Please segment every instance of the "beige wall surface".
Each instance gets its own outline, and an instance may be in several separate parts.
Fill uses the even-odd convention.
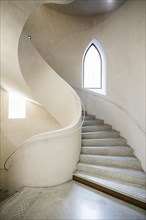
[[[45,69],[45,74],[50,68],[38,54],[34,47],[32,51],[37,53],[30,54],[26,54],[30,57],[27,57],[31,68],[31,77],[32,83],[28,85],[23,76],[20,67],[18,55],[18,48],[21,32],[22,34],[23,27],[29,15],[37,7],[45,2],[53,2],[56,0],[44,0],[32,1],[34,0],[26,1],[12,0],[10,1],[2,1],[1,8],[1,51],[2,55],[1,60],[1,85],[5,90],[10,92],[14,91],[27,97],[37,101],[37,93],[42,97],[38,100],[43,100],[47,101],[47,105],[52,107],[57,113],[58,117],[62,118],[59,110],[68,107],[68,111],[66,115],[63,113],[64,118],[69,114],[68,121],[65,123],[70,125],[70,130],[75,130],[79,126],[81,110],[81,106],[79,98],[69,85],[62,80],[52,68],[51,74],[52,73],[49,83],[45,79],[42,74]],[[1,145],[1,156],[2,160],[1,162],[2,168],[5,160],[16,148],[20,146],[23,141],[26,143],[22,146],[30,144],[24,141],[31,136],[39,133],[39,135],[33,136],[33,140],[38,137],[40,138],[40,132],[47,132],[42,135],[55,133],[57,137],[56,129],[60,128],[58,122],[43,108],[28,102],[27,105],[27,116],[25,120],[23,119],[7,119],[7,104],[8,98],[5,92],[2,90],[2,129],[1,134],[2,138]],[[21,183],[21,176],[24,172],[21,172],[21,166],[23,166],[26,172],[32,171],[30,175],[29,182],[37,184],[35,181],[35,175],[39,178],[39,175],[43,174],[46,178],[46,174],[43,169],[42,160],[39,156],[39,151],[36,147],[36,141],[34,140],[30,143],[33,145],[32,158],[26,157],[25,163],[30,159],[30,163],[33,164],[32,159],[40,166],[40,170],[36,170],[36,173],[33,173],[33,169],[28,171],[23,160],[25,157],[25,149],[27,153],[27,148],[23,147],[19,152],[15,154],[15,158],[20,154],[22,160],[17,160],[21,163],[15,168],[12,165],[9,171],[9,177],[11,171],[16,175],[12,175],[14,180],[18,179]],[[67,181],[70,178],[78,160],[80,145],[80,130],[78,130],[75,135],[70,132],[69,134],[72,140],[71,144],[69,145],[70,141],[66,136],[61,139],[62,143],[57,142],[55,146],[60,148],[64,146],[69,146],[68,151],[71,155],[69,170],[64,170],[64,174],[62,176],[63,181]],[[44,141],[39,139],[39,146],[42,153],[41,155],[45,155],[47,165],[49,166],[49,160],[43,149]],[[53,136],[47,145],[47,149],[50,153],[50,157],[53,155],[54,151],[51,141],[53,141]],[[61,181],[54,171],[51,177],[47,175],[48,180],[53,179],[56,175],[57,180],[52,183],[55,185]],[[64,168],[66,161],[57,153],[58,159]],[[58,168],[57,160],[52,160],[52,167]],[[34,79],[32,76],[34,74],[38,76],[36,85],[33,84]],[[61,88],[60,90],[51,94],[50,91],[55,90],[55,85],[58,84],[57,88]],[[2,174],[3,179],[2,184],[6,181],[4,170]],[[51,106],[53,102],[57,103],[57,100],[59,100],[57,107]],[[48,183],[42,179],[42,186]],[[68,154],[64,153],[62,156],[68,158]],[[41,77],[43,80],[44,84],[40,85]],[[72,154],[71,148],[75,150],[75,154]],[[13,158],[11,158],[9,162],[14,163]],[[23,52],[27,49],[27,53],[30,48],[26,47]],[[59,129],[60,133],[66,130]],[[26,174],[25,179],[26,183],[28,179]],[[35,152],[38,157],[33,157]],[[62,104],[63,108],[60,108],[60,103]],[[26,73],[29,79],[29,72]],[[66,0],[61,2],[66,4]],[[51,96],[56,98],[49,99]],[[52,86],[49,87],[48,83]],[[73,105],[70,105],[71,101]],[[28,69],[24,67],[25,70]],[[64,91],[64,93],[60,92]],[[68,128],[66,128],[67,132]]]
[[[145,155],[145,1],[130,0],[117,10],[111,13],[94,17],[78,17],[68,16],[57,12],[45,6],[38,8],[27,21],[25,28],[26,33],[31,35],[33,43],[42,56],[57,73],[73,86],[80,88],[82,87],[82,60],[85,49],[92,39],[96,39],[100,44],[105,52],[106,60],[106,80],[107,90],[106,99],[117,109],[115,114],[112,112],[114,108],[110,105],[103,111],[99,97],[93,101],[99,106],[97,113],[97,117],[103,117],[121,131],[122,135],[128,139],[128,141],[134,149],[137,156],[141,161],[145,170],[145,160],[143,155]],[[94,111],[94,103],[92,103],[92,108]],[[121,117],[121,111],[123,111],[123,115]]]
[[[56,120],[51,116],[47,110],[46,110],[41,106],[28,101],[27,100],[26,107],[26,118],[22,119],[9,119],[8,116],[8,94],[5,90],[1,90],[1,159],[1,163],[0,165],[2,169],[4,164],[4,163],[8,156],[16,150],[27,139],[34,135],[41,133],[50,131],[55,130],[60,128],[60,126]]]
[[[92,38],[92,32],[94,25],[94,17],[78,17],[68,16],[55,11],[51,9],[44,5],[35,10],[29,18],[26,23],[24,30],[28,35],[31,35],[31,41],[35,46],[42,56],[55,71],[63,78],[72,85],[81,86],[82,58],[84,51]]]
[[[146,98],[145,63],[146,58],[145,53],[146,44],[145,46],[146,10],[146,2],[142,0],[143,1],[128,1],[118,10],[113,13],[104,16],[100,19],[96,18],[96,24],[93,30],[93,34],[95,37],[102,45],[105,52],[107,64],[107,79],[106,83],[107,85],[106,92],[107,90],[106,102],[103,98],[102,102],[100,97],[96,98],[96,108],[99,116],[101,116],[116,129],[121,131],[121,135],[125,137],[128,141],[128,143],[134,150],[135,155],[140,159],[143,168],[146,172],[146,162],[145,158],[146,150],[146,130],[145,126],[146,120],[145,114],[146,110],[145,102]]]
[[[145,115],[145,27],[146,23],[145,16],[145,1],[128,1],[121,8],[110,15],[105,16],[101,22],[98,22],[98,18],[96,19],[97,23],[94,27],[95,38],[97,38],[103,47],[106,55],[107,65],[107,96],[110,97],[122,105],[130,111],[136,118],[139,123],[144,127],[145,125],[144,117]]]
[[[61,14],[45,6],[39,7],[30,17],[25,27],[25,32],[32,37],[31,41],[43,57],[56,72],[69,83],[74,86],[80,88],[82,87],[82,60],[85,49],[91,40],[95,38],[101,45],[105,53],[107,65],[107,93],[106,97],[110,104],[103,104],[102,96],[92,99],[90,95],[85,97],[86,107],[96,113],[96,116],[105,118],[107,122],[114,124],[114,127],[121,131],[122,135],[128,139],[128,143],[134,148],[136,155],[141,161],[144,169],[145,165],[145,85],[145,1],[129,0],[122,7],[115,11],[105,15],[94,17],[74,17]],[[2,44],[1,50],[3,55],[1,60],[2,66],[2,85],[9,90],[14,89],[33,97],[33,94],[26,84],[21,74],[18,58],[18,44],[20,35],[29,13],[33,11],[37,2],[38,6],[43,1],[3,1],[2,4],[2,13],[1,28],[3,29],[1,37]],[[23,122],[17,121],[17,123],[10,125],[6,113],[8,97],[5,92],[2,92],[4,99],[2,121],[4,120],[5,128],[2,134],[4,145],[8,147],[3,151],[4,155],[2,163],[10,152],[17,146],[23,142],[23,140],[31,135],[31,127],[20,131],[20,126],[23,126]],[[42,129],[42,132],[51,127],[46,122],[51,120],[52,126],[58,126],[47,112],[41,107],[28,103],[27,107],[29,110],[29,117],[25,121],[25,126],[32,122],[32,115],[41,115],[40,119],[36,118],[41,126],[36,127],[36,133]],[[10,137],[6,138],[9,132]]]
[[[9,156],[23,144],[26,140],[27,139],[34,135],[36,135],[43,132],[46,132],[59,129],[61,127],[60,126],[57,121],[53,118],[51,114],[41,106],[37,104],[33,103],[29,101],[26,102],[26,118],[22,119],[9,119],[8,116],[8,111],[9,101],[8,92],[2,89],[0,92],[1,94],[1,119],[0,117],[1,125],[1,132],[0,137],[1,135],[0,144],[0,170],[0,183],[0,188],[7,189],[8,185],[7,173],[6,170],[3,170],[4,166],[4,163]]]
[[[25,31],[32,36],[32,42],[50,66],[68,82],[72,85],[80,88],[82,84],[82,60],[83,54],[90,41],[95,38],[102,46],[106,56],[107,66],[107,96],[110,97],[126,107],[135,115],[140,124],[144,127],[144,109],[145,87],[145,1],[140,1],[134,0],[132,1],[128,1],[119,9],[111,13],[105,15],[94,17],[78,17],[68,16],[57,12],[44,6],[42,6],[35,11],[28,20],[25,27]]]

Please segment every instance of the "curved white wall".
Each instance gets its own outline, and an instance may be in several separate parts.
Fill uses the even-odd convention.
[[[8,116],[8,111],[9,99],[7,91],[1,90],[1,143],[1,163],[0,165],[2,169],[4,167],[4,163],[5,161],[8,157],[12,153],[27,139],[31,137],[31,136],[50,131],[60,129],[61,127],[59,124],[45,108],[43,107],[34,103],[27,101],[26,106],[26,116],[25,118],[13,119],[9,119]]]
[[[34,97],[31,91],[26,84],[21,73],[19,66],[17,48],[18,50],[18,44],[20,35],[27,18],[32,12],[35,8],[43,3],[42,1],[22,1],[17,0],[15,1],[6,1],[0,1],[1,13],[1,59],[1,85],[6,91],[13,92],[17,92],[27,97],[27,98],[34,99]],[[7,96],[2,93],[1,98],[2,105],[1,107],[2,111],[4,110],[1,115],[2,126],[1,133],[2,140],[1,145],[1,159],[2,157],[1,165],[1,169],[3,169],[4,162],[7,157],[18,147],[18,142],[22,140],[23,142],[23,139],[16,140],[20,130],[20,126],[18,120],[17,120],[16,124],[13,120],[13,126],[16,130],[14,133],[9,131],[9,127],[12,125],[8,119],[6,113],[8,109],[6,109],[7,103]],[[5,170],[1,170],[0,173],[1,182],[1,186],[3,189],[7,188],[7,173]],[[26,133],[21,136],[29,137],[28,129]],[[33,125],[29,124],[29,128],[33,130]],[[25,120],[26,124],[28,123],[29,120]],[[47,3],[48,1],[43,0]],[[37,107],[35,110],[38,111]],[[16,129],[19,127],[19,130]],[[39,117],[43,117],[42,115]]]
[[[35,96],[40,103],[47,108],[47,109],[56,119],[63,127],[68,126],[68,125],[73,126],[72,122],[75,124],[79,122],[79,117],[81,109],[80,108],[80,101],[76,94],[66,82],[44,61],[32,44],[31,40],[28,37],[23,31],[19,43],[19,61],[21,70],[24,78],[27,83],[35,95]]]
[[[32,36],[31,40],[41,55],[54,70],[71,85],[82,86],[82,73],[81,75],[82,67],[82,57],[86,48],[92,39],[91,35],[93,26],[94,25],[94,21],[93,17],[78,17],[68,16],[55,11],[51,9],[44,5],[36,9],[35,13],[32,13],[25,25],[24,29],[27,34]]]
[[[145,1],[130,0],[117,10],[111,13],[95,17],[76,17],[64,15],[46,7],[42,6],[31,15],[30,19],[26,24],[25,31],[32,36],[33,43],[40,53],[49,64],[53,68],[68,82],[72,85],[78,88],[81,88],[82,82],[82,57],[87,46],[94,37],[101,45],[105,53],[107,66],[106,97],[109,102],[108,107],[104,105],[101,106],[101,97],[94,97],[94,103],[91,108],[95,111],[94,107],[95,102],[99,108],[96,107],[96,111],[97,117],[103,117],[121,131],[122,135],[128,139],[128,143],[134,148],[136,156],[141,160],[144,171],[145,169],[145,93]],[[115,121],[117,122],[115,126]]]
[[[5,169],[4,171],[4,163],[9,156],[17,149],[18,149],[23,142],[27,139],[33,135],[36,135],[43,132],[46,132],[58,129],[61,127],[48,111],[41,106],[32,102],[28,101],[26,103],[26,117],[22,119],[21,118],[17,119],[9,119],[8,116],[8,111],[9,99],[8,94],[9,93],[2,89],[0,90],[1,96],[1,145],[0,156],[1,160],[0,165],[0,188],[7,189],[7,173]]]
[[[17,152],[17,153],[12,159],[8,161],[9,173],[9,188],[10,192],[14,192],[15,190],[19,190],[20,188],[25,186],[40,187],[45,187],[57,185],[63,183],[67,181],[72,180],[72,175],[76,168],[76,164],[79,159],[80,149],[80,131],[79,130],[66,134],[57,137],[57,135],[54,139],[50,139],[44,138],[46,139],[40,141],[30,143],[23,148],[22,151]]]
[[[2,17],[3,15],[2,26],[3,31],[2,40],[3,49],[2,50],[3,55],[2,64],[2,86],[8,91],[14,90],[24,94],[28,97],[39,101],[55,118],[62,128],[54,132],[47,132],[42,134],[36,135],[24,142],[20,149],[9,159],[6,165],[8,167],[9,179],[9,190],[13,193],[16,189],[18,190],[23,186],[46,186],[55,185],[70,180],[79,158],[81,139],[80,125],[81,109],[80,99],[70,86],[60,78],[54,70],[48,65],[45,62],[35,49],[25,34],[20,37],[24,24],[30,13],[38,6],[44,2],[52,2],[50,1],[4,1],[2,4]],[[18,43],[19,45],[19,61],[18,58]],[[10,66],[6,63],[10,62]]]
[[[127,1],[120,9],[108,15],[98,18],[97,16],[93,31],[93,35],[102,45],[106,55],[107,67],[107,89],[106,87],[107,94],[106,99],[99,96],[95,96],[90,94],[88,96],[88,101],[86,95],[86,105],[88,110],[93,113],[94,112],[98,117],[102,117],[107,122],[113,125],[114,128],[120,130],[122,136],[128,139],[128,143],[134,150],[135,154],[141,161],[143,169],[146,170],[146,163],[145,159],[146,149],[145,110],[145,60],[145,10],[145,1]]]
[[[20,36],[25,23],[30,15],[36,8],[45,3],[57,2],[58,3],[58,0],[36,0],[38,1],[32,0],[27,1],[23,0],[4,0],[6,1],[1,1],[0,8],[1,6],[1,52],[2,56],[1,57],[1,84],[3,88],[7,91],[17,91],[29,97],[33,98],[33,95],[31,91],[26,84],[23,78],[19,67],[18,54],[18,45]],[[64,4],[68,3],[68,0],[63,0],[59,2],[60,4]]]

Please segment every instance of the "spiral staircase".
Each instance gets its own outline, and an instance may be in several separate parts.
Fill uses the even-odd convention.
[[[3,55],[2,58],[2,79],[1,84],[4,89],[9,92],[13,90],[38,103],[44,107],[56,120],[59,124],[61,128],[60,129],[35,135],[29,138],[10,155],[9,156],[4,164],[4,168],[8,171],[9,185],[9,194],[12,194],[19,190],[25,186],[30,186],[41,187],[57,185],[63,183],[72,179],[72,174],[75,170],[76,164],[79,158],[81,134],[81,108],[82,110],[80,99],[76,93],[45,61],[34,47],[30,38],[24,31],[24,27],[27,20],[33,11],[39,6],[47,2],[53,2],[44,0],[45,1],[2,1],[1,5],[2,9],[2,46],[1,50]],[[65,164],[68,164],[68,168],[64,170]],[[9,65],[8,66],[6,60],[10,60]],[[64,154],[60,154],[60,152],[65,152]],[[66,107],[68,110],[66,113]]]
[[[67,181],[72,180],[72,174],[74,180],[79,181],[100,190],[122,199],[126,198],[127,201],[144,208],[146,202],[144,195],[145,175],[141,168],[140,162],[135,157],[131,148],[127,144],[125,139],[119,136],[119,132],[112,130],[112,126],[104,124],[103,120],[95,119],[95,116],[86,114],[84,123],[82,129],[82,151],[80,156],[81,132],[81,113],[82,109],[80,99],[75,92],[43,59],[33,45],[29,37],[23,30],[26,21],[33,10],[38,6],[49,1],[38,1],[23,3],[16,8],[16,14],[14,9],[17,4],[14,0],[14,6],[5,0],[3,3],[3,14],[7,6],[12,16],[9,18],[5,15],[1,25],[7,26],[11,25],[12,20],[18,20],[18,9],[21,9],[22,13],[21,18],[15,29],[16,33],[12,33],[7,30],[3,33],[2,39],[7,48],[2,48],[2,52],[4,56],[2,60],[2,70],[7,70],[9,73],[9,68],[16,72],[16,77],[8,79],[9,84],[6,84],[8,75],[3,77],[2,85],[7,90],[19,80],[17,89],[33,98],[47,109],[61,125],[61,129],[52,132],[48,132],[33,136],[28,139],[9,157],[5,163],[5,168],[7,169],[9,177],[9,191],[11,195],[26,186],[31,187],[42,187],[58,185]],[[13,56],[13,62],[8,66],[5,60],[11,60]],[[79,162],[76,171],[76,165],[79,160]],[[68,167],[64,166],[68,163]]]
[[[77,166],[77,169],[72,178],[77,181],[92,187],[106,193],[116,197],[130,203],[145,209],[146,205],[146,173],[142,170],[140,161],[135,157],[133,150],[130,146],[127,145],[127,141],[122,137],[118,131],[113,130],[111,125],[104,124],[104,120],[96,119],[94,115],[89,115],[86,111],[85,119],[82,128],[82,145],[81,149],[80,160]]]

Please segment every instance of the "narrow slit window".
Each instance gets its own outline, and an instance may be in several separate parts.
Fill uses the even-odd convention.
[[[24,97],[14,94],[9,94],[9,107],[8,118],[11,119],[25,118],[26,116],[26,101]]]
[[[87,50],[84,56],[83,65],[83,87],[87,89],[102,89],[102,62],[101,55],[99,51],[96,46],[92,43]]]

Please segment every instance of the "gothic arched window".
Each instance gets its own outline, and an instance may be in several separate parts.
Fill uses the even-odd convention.
[[[102,54],[101,54],[99,49],[94,40],[93,40],[88,47],[85,52],[83,59],[83,88],[91,90],[96,92],[99,93],[105,94],[105,86],[103,81],[105,81],[105,73],[102,73],[106,71],[104,70],[103,72],[104,67],[103,69],[103,59]]]

